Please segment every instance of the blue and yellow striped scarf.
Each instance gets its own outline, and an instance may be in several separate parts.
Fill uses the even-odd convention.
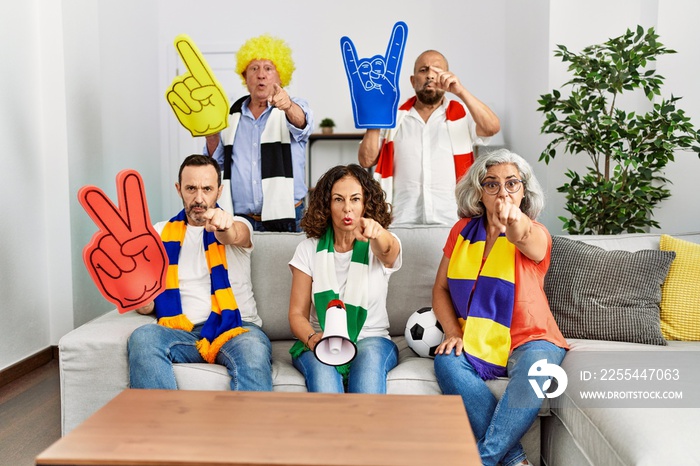
[[[229,282],[225,246],[218,242],[214,233],[204,230],[203,235],[204,250],[211,277],[211,312],[201,331],[201,338],[197,343],[197,349],[207,362],[214,363],[220,349],[229,339],[248,331],[243,328],[240,312]],[[180,252],[187,228],[186,215],[184,209],[164,226],[161,236],[169,261],[166,278],[166,288],[155,300],[155,310],[159,324],[171,328],[189,331],[193,330],[193,324],[183,312],[179,287],[178,266]]]
[[[449,288],[454,308],[463,330],[463,338],[465,355],[480,376],[486,380],[507,375],[506,367],[511,345],[510,327],[513,313],[515,290],[515,247],[502,233],[497,239],[482,267],[486,236],[485,217],[477,217],[469,221],[458,237],[449,263],[447,275]]]

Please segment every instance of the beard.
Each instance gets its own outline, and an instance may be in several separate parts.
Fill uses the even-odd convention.
[[[434,105],[440,102],[444,98],[445,91],[441,90],[433,89],[427,89],[424,87],[416,92],[417,100],[426,105]]]
[[[185,206],[186,217],[188,218],[190,225],[197,226],[202,226],[205,222],[203,215],[209,208],[206,203],[193,203],[188,206]],[[196,208],[201,208],[205,210],[202,212],[196,212],[194,209]]]

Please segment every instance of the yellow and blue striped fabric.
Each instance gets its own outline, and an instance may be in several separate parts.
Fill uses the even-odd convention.
[[[510,328],[514,304],[515,288],[515,246],[502,234],[498,237],[482,267],[486,238],[485,217],[477,217],[469,221],[458,237],[449,263],[447,275],[450,293],[454,308],[463,330],[464,354],[483,379],[491,379],[506,375],[506,367],[511,345]]]
[[[216,238],[214,233],[204,230],[203,235],[203,243],[211,280],[211,312],[201,331],[201,338],[197,343],[197,347],[204,360],[213,364],[220,349],[229,339],[247,331],[242,326],[242,321],[239,309],[229,282],[225,248]],[[185,211],[183,209],[179,214],[171,219],[164,227],[161,236],[169,261],[166,277],[166,288],[155,300],[155,309],[159,324],[168,327],[188,331],[192,331],[193,325],[183,312],[179,287],[178,266],[180,252],[185,236],[187,224]]]

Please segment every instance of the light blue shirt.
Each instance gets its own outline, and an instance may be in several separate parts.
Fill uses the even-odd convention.
[[[231,177],[231,192],[235,214],[260,214],[262,210],[263,200],[261,170],[261,157],[260,146],[261,136],[273,107],[269,106],[256,120],[248,107],[250,97],[243,103],[241,115],[234,138]],[[306,126],[302,129],[297,128],[288,121],[286,123],[290,133],[291,148],[294,182],[294,190],[295,204],[303,199],[307,193],[305,169],[306,151],[306,146],[313,127],[313,113],[304,99],[292,98],[291,100],[302,108],[306,116]],[[223,141],[221,141],[212,156],[223,169],[224,155]],[[205,144],[204,154],[209,155]]]

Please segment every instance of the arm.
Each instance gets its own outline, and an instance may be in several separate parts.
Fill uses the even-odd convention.
[[[373,253],[382,263],[386,268],[392,268],[400,252],[400,244],[397,239],[377,222],[375,220],[362,217],[358,226],[354,231],[356,239],[362,241],[370,241],[370,247]]]
[[[323,333],[316,333],[309,320],[311,303],[312,277],[306,274],[295,267],[291,266],[292,274],[292,283],[288,316],[291,330],[295,337],[305,344],[312,350],[321,338]]]
[[[447,277],[447,272],[450,258],[443,256],[438,268],[432,294],[432,301],[433,311],[443,328],[445,335],[444,341],[440,344],[436,350],[436,354],[449,354],[454,347],[455,355],[460,355],[463,349],[463,333],[460,325],[455,313],[448,286]]]
[[[491,109],[478,99],[466,89],[455,75],[450,72],[434,67],[430,67],[437,75],[436,81],[441,89],[451,92],[462,100],[467,107],[476,124],[476,135],[484,137],[488,137],[492,136],[500,131],[500,122],[498,117]]]
[[[205,229],[210,232],[214,232],[216,237],[219,242],[225,245],[231,245],[246,248],[252,246],[250,230],[246,224],[235,220],[231,214],[219,208],[208,209],[203,215],[206,220]]]
[[[461,87],[462,91],[456,95],[465,103],[476,124],[476,135],[484,137],[489,137],[494,135],[500,131],[500,121],[496,114],[487,106],[474,96],[466,88]]]
[[[220,133],[217,133],[213,135],[206,136],[206,143],[205,147],[207,152],[205,155],[214,156],[215,153],[219,145],[221,140]]]
[[[489,215],[489,221],[498,226],[512,244],[524,255],[537,263],[544,259],[548,248],[548,240],[547,235],[541,227],[535,225],[532,220],[519,209],[508,196],[504,199],[506,200],[498,199],[495,205],[495,212]]]
[[[139,314],[146,315],[151,314],[154,310],[154,301],[151,301],[150,303],[142,307],[135,309],[135,311]]]
[[[274,93],[269,99],[269,103],[285,113],[287,119],[291,124],[297,128],[302,129],[307,125],[306,115],[303,109],[299,105],[292,101],[286,90],[285,90],[277,84],[274,84]]]
[[[358,149],[358,160],[360,165],[365,168],[369,168],[376,165],[380,150],[380,129],[367,129]]]

